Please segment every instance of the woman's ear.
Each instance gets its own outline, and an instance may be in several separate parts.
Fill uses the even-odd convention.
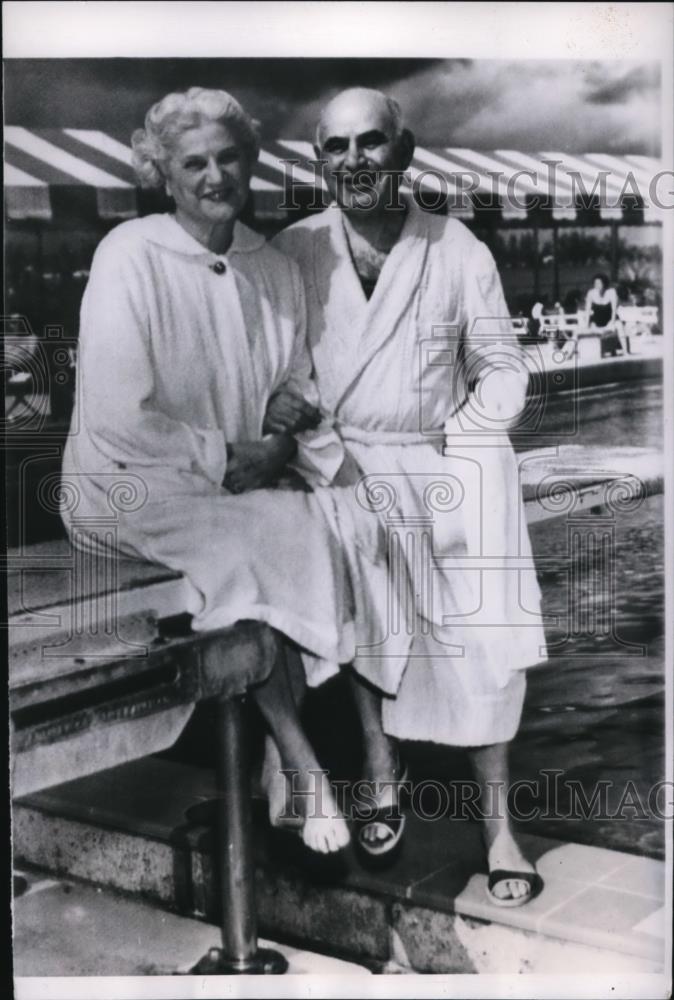
[[[166,194],[169,197],[173,197],[171,192],[168,178],[162,164],[159,161],[155,160],[153,162],[156,169],[159,175],[163,182],[163,186]]]

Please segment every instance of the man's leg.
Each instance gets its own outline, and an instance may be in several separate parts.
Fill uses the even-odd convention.
[[[534,868],[523,856],[516,842],[510,820],[507,801],[510,778],[508,759],[508,743],[502,743],[470,748],[468,752],[474,772],[483,796],[482,807],[484,830],[489,870],[503,869],[533,873]],[[494,886],[494,894],[500,898],[518,898],[529,893],[529,887],[525,881],[509,880]]]
[[[362,727],[364,752],[363,771],[366,780],[375,783],[374,798],[379,808],[387,808],[397,803],[397,789],[389,783],[400,780],[398,751],[396,741],[384,733],[382,719],[382,695],[357,674],[351,670],[350,679],[352,692]],[[363,835],[364,839],[374,842],[390,836],[390,831],[382,824],[372,824],[365,829]]]
[[[323,853],[335,851],[346,845],[350,838],[345,820],[339,813],[329,784],[303,731],[287,673],[285,643],[280,635],[270,631],[269,654],[275,661],[268,681],[251,689],[251,693],[269,727],[278,752],[282,768],[296,772],[291,786],[295,792],[294,806],[303,816],[302,837],[307,846]]]

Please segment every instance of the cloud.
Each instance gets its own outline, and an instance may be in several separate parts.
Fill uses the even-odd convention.
[[[627,70],[604,67],[603,78],[590,87],[586,93],[586,100],[591,103],[598,104],[616,104],[628,102],[631,97],[640,95],[650,92],[655,93],[659,86],[659,68],[655,66],[645,66],[641,65]]]
[[[341,88],[356,85],[379,87],[398,99],[421,145],[524,149],[538,151],[559,149],[570,153],[601,152],[660,154],[660,89],[657,64],[622,61],[578,60],[269,59],[59,60],[6,60],[6,122],[34,128],[67,127],[104,129],[126,142],[152,103],[169,91],[195,85],[229,89],[260,122],[264,138],[311,139],[321,106]]]
[[[552,149],[579,153],[597,151],[658,155],[660,122],[658,67],[648,64],[534,60],[510,61],[482,60],[456,68],[434,67],[416,73],[389,88],[400,101],[414,126],[419,144],[491,148]]]

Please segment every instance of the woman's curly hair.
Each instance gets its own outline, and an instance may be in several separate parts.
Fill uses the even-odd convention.
[[[256,123],[244,110],[235,98],[224,91],[194,87],[184,92],[169,94],[153,105],[146,114],[144,128],[137,129],[132,133],[131,142],[133,152],[132,164],[142,186],[149,188],[162,188],[165,182],[166,176],[163,166],[178,136],[188,129],[197,127],[205,121],[217,122],[228,125],[236,134],[251,164],[256,161],[259,151],[259,135]]]

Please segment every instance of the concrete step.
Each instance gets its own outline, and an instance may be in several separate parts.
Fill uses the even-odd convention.
[[[188,974],[205,954],[221,945],[219,928],[204,922],[172,914],[146,903],[123,897],[109,890],[62,879],[44,879],[28,871],[20,873],[27,883],[26,890],[14,902],[15,931],[13,955],[15,976],[21,979],[30,977],[133,976]],[[362,966],[262,939],[259,946],[279,951],[288,961],[287,975],[369,976],[371,972]]]
[[[350,848],[328,861],[307,851],[296,836],[269,830],[261,807],[255,826],[256,884],[260,929],[263,936],[384,968],[389,964],[421,972],[546,972],[571,968],[578,972],[661,972],[665,949],[664,863],[630,854],[523,834],[521,844],[545,881],[544,892],[525,906],[513,909],[496,908],[485,895],[486,874],[478,827],[462,820],[425,821],[409,814],[403,853],[388,871],[364,870]],[[14,809],[14,862],[127,893],[179,913],[217,923],[218,917],[213,872],[213,834],[210,803],[216,793],[212,771],[149,757],[18,800]]]

